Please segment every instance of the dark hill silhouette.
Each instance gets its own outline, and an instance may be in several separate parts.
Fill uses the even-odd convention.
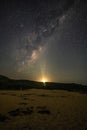
[[[0,75],[0,90],[18,90],[22,89],[22,90],[35,88],[38,89],[44,89],[55,90],[53,89],[58,90],[62,90],[75,91],[80,92],[87,93],[87,86],[85,85],[78,84],[72,83],[59,83],[47,82],[45,87],[42,82],[39,82],[27,80],[19,80],[11,79],[5,76]]]
[[[0,82],[3,81],[11,80],[8,78],[8,77],[0,75]]]

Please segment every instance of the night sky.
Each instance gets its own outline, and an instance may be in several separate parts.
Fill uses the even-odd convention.
[[[22,79],[35,80],[40,82],[43,77],[46,81],[59,82],[71,82],[85,84],[87,85],[87,1],[85,0],[0,0],[0,74],[7,76],[11,78]]]

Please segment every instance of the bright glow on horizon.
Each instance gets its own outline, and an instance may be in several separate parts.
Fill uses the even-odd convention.
[[[44,83],[47,81],[44,79],[41,81]]]
[[[45,83],[49,81],[48,80],[47,78],[42,78],[38,81]]]

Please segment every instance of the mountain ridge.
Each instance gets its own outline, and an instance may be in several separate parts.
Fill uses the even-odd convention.
[[[15,79],[11,79],[5,76],[1,75],[0,76],[0,90],[18,90],[23,89],[21,90],[30,89],[36,88],[37,89],[42,89],[57,90],[61,90],[74,91],[78,92],[87,93],[87,86],[85,85],[73,83],[60,83],[50,82],[46,82],[46,83],[45,87],[44,84],[41,82],[34,81],[30,80],[26,80],[20,79],[19,80]]]

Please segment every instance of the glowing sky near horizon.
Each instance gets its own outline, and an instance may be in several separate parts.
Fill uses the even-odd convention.
[[[78,83],[87,84],[87,2],[83,0],[35,0],[37,1],[30,0],[16,0],[10,1],[2,0],[4,1],[0,1],[0,74],[8,76],[12,78],[21,79],[19,78],[26,79],[35,80],[39,81],[44,78],[48,81],[57,82],[73,82]]]

